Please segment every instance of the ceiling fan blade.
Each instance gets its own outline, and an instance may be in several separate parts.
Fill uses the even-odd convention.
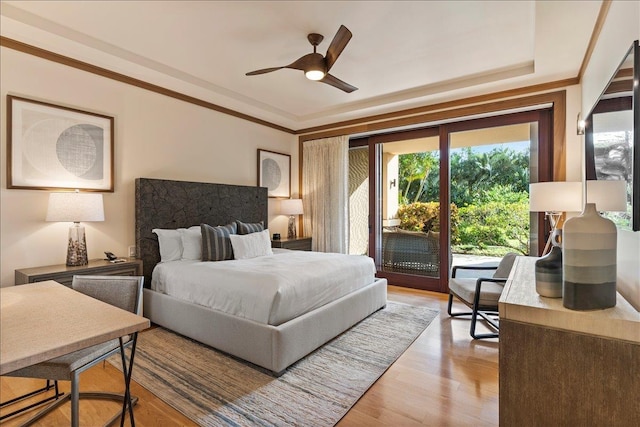
[[[262,69],[253,71],[245,74],[248,76],[258,75],[275,71],[286,68],[293,69],[302,70],[304,71],[310,63],[311,59],[315,54],[321,56],[320,54],[316,54],[310,53],[285,66],[275,67]]]
[[[329,71],[350,40],[352,37],[352,33],[342,24],[333,39],[326,53],[325,58],[327,72]]]
[[[326,74],[324,78],[318,81],[335,87],[344,91],[350,93],[358,89],[358,88],[347,83],[341,80],[330,74]]]
[[[309,65],[311,65],[313,62],[312,58],[317,55],[321,58],[321,54],[319,54],[310,53],[303,56],[297,60],[290,64],[285,67],[288,68],[300,70],[305,71]]]
[[[263,74],[279,70],[285,68],[286,68],[286,66],[282,66],[280,67],[276,67],[261,69],[246,73],[246,76],[250,76]]]

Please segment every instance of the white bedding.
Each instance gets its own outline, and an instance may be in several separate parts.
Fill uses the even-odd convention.
[[[317,308],[373,282],[376,270],[372,259],[365,256],[274,249],[274,254],[251,259],[208,262],[182,260],[157,264],[153,271],[151,286],[153,290],[236,316],[262,323],[276,326]]]

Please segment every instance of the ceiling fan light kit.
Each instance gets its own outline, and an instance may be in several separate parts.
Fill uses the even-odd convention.
[[[324,78],[325,74],[322,70],[317,70],[311,69],[305,72],[305,74],[306,78],[310,80],[317,81],[318,81]]]
[[[352,37],[352,33],[343,25],[341,25],[330,45],[325,56],[316,52],[317,45],[321,43],[324,38],[321,34],[312,33],[307,36],[308,41],[312,44],[314,51],[312,53],[305,55],[288,65],[257,70],[245,74],[248,76],[263,74],[279,70],[285,68],[301,70],[305,73],[306,78],[310,80],[317,81],[327,84],[349,93],[358,89],[328,73],[329,71]]]

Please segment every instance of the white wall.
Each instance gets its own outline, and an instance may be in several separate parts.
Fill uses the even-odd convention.
[[[257,181],[257,148],[292,154],[292,193],[297,198],[298,182],[297,138],[289,134],[121,83],[2,47],[0,51],[1,130],[0,219],[0,285],[5,286],[14,284],[14,269],[64,263],[66,258],[66,243],[69,224],[45,222],[48,191],[6,189],[6,95],[10,94],[115,116],[115,193],[104,193],[105,222],[85,223],[89,258],[101,258],[105,249],[122,256],[127,254],[127,247],[134,244],[134,179],[141,177],[210,182],[253,186]],[[269,199],[269,228],[275,232],[286,233],[287,217],[276,215],[277,207],[274,199]]]
[[[589,112],[604,89],[634,40],[640,39],[640,1],[613,1],[591,58],[585,71],[582,81],[582,111],[584,117]],[[618,237],[618,275],[617,286],[618,290],[636,309],[640,310],[640,232],[634,232],[619,230]]]

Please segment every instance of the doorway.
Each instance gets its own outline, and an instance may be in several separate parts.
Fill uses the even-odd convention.
[[[551,180],[553,160],[551,146],[551,109],[457,122],[420,129],[375,135],[352,140],[352,145],[367,151],[369,168],[368,253],[375,261],[379,277],[386,277],[393,285],[447,292],[449,271],[458,250],[469,250],[470,242],[491,247],[497,257],[506,251],[537,254],[545,223],[541,216],[528,212],[528,183]],[[472,218],[497,220],[488,228],[483,224],[471,224]],[[509,201],[500,219],[490,210]],[[515,225],[506,228],[504,222]]]

